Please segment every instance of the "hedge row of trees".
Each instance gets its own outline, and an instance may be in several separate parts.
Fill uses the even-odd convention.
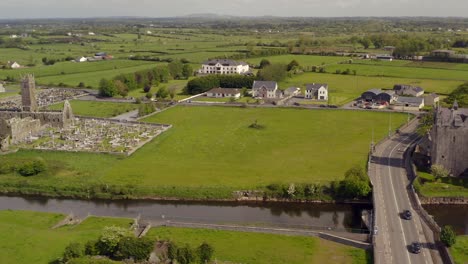
[[[121,74],[117,76],[112,80],[105,79],[101,79],[99,86],[99,92],[100,96],[108,97],[112,97],[118,95],[123,97],[127,96],[129,91],[140,89],[148,86],[157,85],[163,82],[168,82],[171,76],[169,72],[168,67],[161,65],[149,70],[140,71],[133,73],[125,74]]]
[[[172,79],[187,79],[193,74],[193,70],[190,64],[184,63],[181,61],[175,61],[168,64],[167,66],[161,65],[149,70],[145,70],[127,74],[121,74],[117,76],[112,80],[105,79],[101,79],[99,86],[99,92],[100,96],[111,97],[118,95],[123,97],[127,96],[129,91],[139,89],[143,89],[149,91],[153,85],[157,86],[161,83],[165,83]]]
[[[170,260],[175,261],[180,264],[184,264],[197,263],[203,264],[207,263],[211,260],[214,253],[214,249],[212,246],[205,242],[195,249],[190,246],[191,245],[185,244],[184,246],[180,246],[175,243],[170,241],[168,244],[168,250],[167,255]]]
[[[137,238],[132,234],[130,230],[114,226],[109,227],[105,227],[100,237],[94,241],[89,241],[84,245],[80,243],[72,242],[66,248],[62,257],[55,262],[60,263],[66,263],[72,259],[79,258],[86,256],[106,256],[111,259],[116,260],[124,260],[131,259],[137,262],[147,260],[154,248],[154,242],[147,238]]]
[[[105,256],[113,260],[128,260],[136,262],[146,261],[149,257],[154,248],[154,241],[146,237],[140,238],[136,238],[130,230],[114,226],[105,227],[100,237],[96,240],[89,241],[85,244],[73,242],[66,247],[62,257],[56,260],[55,263],[67,263],[74,259],[78,259],[87,256]],[[207,243],[202,243],[198,248],[193,248],[189,245],[180,246],[170,240],[167,244],[167,258],[172,261],[176,261],[180,264],[198,263],[203,264],[208,263],[212,259],[214,251],[213,247]]]
[[[205,92],[213,88],[218,87],[235,88],[252,87],[253,83],[256,78],[254,76],[236,75],[210,75],[201,77],[190,80],[187,84],[186,89],[187,94],[197,94]]]
[[[451,105],[455,102],[455,99],[460,107],[468,107],[468,82],[465,83],[459,86],[453,91],[449,95],[446,99],[445,102]]]
[[[335,181],[328,185],[304,183],[300,184],[271,184],[267,186],[264,195],[268,198],[311,200],[322,200],[327,198],[325,197],[331,197],[337,199],[341,198],[344,199],[362,199],[368,198],[371,192],[371,186],[367,174],[361,166],[354,166],[345,173],[345,179],[341,181]]]

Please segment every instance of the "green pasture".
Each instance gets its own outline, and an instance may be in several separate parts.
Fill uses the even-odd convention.
[[[64,215],[58,214],[6,210],[0,212],[0,231],[2,235],[0,237],[0,263],[5,263],[26,264],[33,263],[44,264],[51,263],[62,255],[67,245],[72,242],[77,242],[84,243],[90,240],[97,239],[101,233],[103,228],[107,226],[113,226],[129,227],[131,223],[131,219],[98,218],[92,217],[87,219],[78,226],[74,226],[62,227],[54,230],[50,228],[66,217]]]
[[[280,63],[287,64],[291,62],[292,60],[296,60],[301,66],[318,66],[332,64],[344,61],[348,61],[351,57],[329,56],[305,55],[280,55],[276,56],[269,56],[265,57],[257,58],[246,59],[247,62],[251,64],[258,65],[262,59],[266,59],[273,63]]]
[[[365,91],[373,88],[392,89],[395,84],[408,84],[423,87],[427,93],[434,92],[443,94],[447,94],[464,82],[463,81],[441,80],[435,80],[408,78],[378,77],[373,77],[335,74],[327,73],[303,73],[305,74],[296,75],[279,83],[280,88],[284,88],[293,86],[304,87],[308,83],[327,83],[329,87],[329,99],[331,104],[343,104],[357,98]]]
[[[202,229],[174,228],[160,227],[151,229],[147,236],[156,239],[170,240],[175,242],[182,246],[188,244],[193,247],[197,247],[204,242],[208,243],[214,247],[214,258],[219,261],[225,261],[231,263],[279,264],[286,263],[294,264],[311,263],[351,263],[355,264],[362,263],[371,263],[372,261],[365,250],[358,249],[325,240],[315,237],[287,236],[271,234],[253,233],[226,231]]]
[[[74,114],[77,115],[95,117],[100,117],[105,118],[114,117],[133,110],[138,109],[139,105],[132,103],[124,103],[106,102],[90,101],[72,100],[70,102]],[[63,110],[63,103],[53,105],[49,106],[48,109],[53,110]]]
[[[173,128],[158,137],[127,158],[102,154],[29,151],[23,150],[3,157],[5,161],[14,163],[40,156],[50,164],[49,171],[38,176],[25,178],[15,174],[3,175],[0,179],[0,185],[13,187],[20,183],[24,192],[42,192],[51,195],[75,195],[85,189],[105,185],[132,186],[137,189],[135,196],[152,196],[202,198],[230,198],[233,190],[261,188],[272,183],[326,183],[343,178],[344,172],[355,164],[365,165],[373,128],[377,139],[383,138],[388,132],[388,123],[391,116],[393,130],[406,121],[407,116],[402,114],[354,111],[256,108],[200,107],[177,106],[143,121],[173,124]],[[253,129],[248,126],[256,121],[266,128]]]
[[[450,252],[456,264],[464,264],[468,263],[468,236],[464,235],[466,236],[457,236],[457,241],[455,245],[454,245],[450,248]]]
[[[356,70],[357,75],[368,76],[375,76],[392,77],[403,78],[420,79],[443,80],[449,80],[468,81],[468,71],[466,70],[447,69],[441,68],[438,69],[425,67],[408,67],[394,66],[372,65],[348,64],[334,64],[336,65],[326,66],[326,72],[335,73],[337,69],[343,71],[347,69]]]

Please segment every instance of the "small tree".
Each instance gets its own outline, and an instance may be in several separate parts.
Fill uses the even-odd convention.
[[[151,88],[151,85],[147,84],[145,84],[143,90],[146,94],[147,93],[150,92]]]
[[[266,67],[267,66],[271,65],[270,61],[266,59],[262,59],[260,62],[259,68],[262,69]]]
[[[298,62],[296,60],[292,60],[287,66],[287,71],[290,71],[294,69],[295,68],[300,66]]]
[[[187,264],[191,263],[195,260],[195,256],[196,256],[193,249],[192,249],[188,244],[183,247],[178,249],[176,259],[178,263],[183,264]]]
[[[456,243],[456,235],[451,226],[447,226],[447,225],[442,228],[440,236],[441,242],[442,242],[448,247],[450,247]]]
[[[146,96],[147,99],[151,99],[153,96],[151,92],[147,92],[145,96]]]
[[[158,98],[164,99],[168,97],[169,93],[166,88],[167,87],[163,86],[157,91],[156,96]]]
[[[176,89],[173,87],[169,89],[169,96],[171,100],[174,100],[176,93]]]
[[[207,243],[205,242],[198,247],[198,253],[201,263],[208,263],[211,259],[213,255],[214,251],[213,247]]]
[[[123,259],[129,259],[131,258],[138,262],[140,262],[149,258],[150,254],[153,249],[154,243],[150,239],[146,238],[141,238],[141,239],[134,237],[125,237],[120,240],[118,247],[119,256]]]
[[[431,166],[431,171],[432,175],[436,178],[441,178],[450,176],[449,175],[449,173],[447,169],[445,169],[443,165],[441,165],[435,164]]]
[[[115,226],[111,226],[109,227],[105,227],[102,233],[96,246],[101,254],[108,256],[114,256],[115,253],[117,249],[117,247],[121,239],[124,237],[131,235],[131,233],[126,229],[119,227]]]
[[[179,249],[177,245],[174,242],[170,241],[169,240],[167,250],[168,258],[171,260],[176,260],[177,258],[177,253]]]
[[[117,93],[114,81],[105,79],[101,79],[99,86],[99,95],[105,97],[112,97]]]
[[[78,258],[83,256],[84,254],[84,248],[82,244],[74,242],[71,242],[65,249],[65,251],[63,257],[63,261],[66,262],[74,258]]]

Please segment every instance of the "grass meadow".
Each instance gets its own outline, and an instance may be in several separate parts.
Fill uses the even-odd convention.
[[[409,84],[423,87],[427,93],[434,92],[442,94],[447,94],[449,93],[458,86],[464,82],[462,81],[444,80],[433,80],[425,79],[405,78],[383,77],[374,77],[347,75],[324,73],[303,73],[305,74],[296,75],[279,83],[280,87],[285,88],[293,86],[304,87],[308,83],[327,83],[329,86],[329,97],[330,103],[340,105],[359,97],[363,92],[369,89],[375,88],[392,89],[395,84]]]
[[[72,242],[79,242],[83,244],[89,240],[97,239],[101,233],[102,229],[107,226],[113,226],[129,227],[131,223],[131,219],[103,218],[90,217],[77,226],[68,226],[55,229],[50,229],[66,216],[59,214],[44,213],[23,211],[14,211],[6,210],[0,212],[0,252],[0,263],[5,263],[26,264],[33,263],[44,264],[51,263],[58,258],[62,256],[66,246]]]
[[[282,235],[225,231],[202,229],[174,228],[163,227],[159,228],[152,228],[147,236],[152,238],[169,239],[182,245],[188,244],[195,248],[205,241],[214,247],[214,259],[231,263],[279,264],[286,263],[294,264],[311,263],[351,263],[355,264],[362,263],[373,263],[369,256],[367,256],[366,251],[335,243],[315,237],[287,236]]]
[[[138,109],[139,105],[132,103],[118,103],[108,102],[90,101],[72,100],[70,102],[74,114],[84,116],[105,118],[114,117],[119,115],[133,110]],[[52,105],[46,109],[53,110],[63,110],[63,103]]]
[[[22,190],[32,192],[45,189],[49,195],[60,189],[62,195],[74,195],[77,189],[89,186],[108,184],[123,186],[133,186],[141,190],[137,195],[146,196],[201,198],[230,198],[234,190],[260,188],[272,183],[326,183],[343,178],[344,172],[355,164],[365,165],[373,127],[377,139],[383,138],[388,131],[388,123],[391,118],[393,130],[404,123],[408,117],[404,114],[333,110],[280,109],[255,108],[198,107],[178,106],[148,118],[143,121],[173,124],[173,128],[146,145],[128,158],[97,154],[85,153],[44,152],[24,150],[5,156],[6,160],[14,162],[39,156],[53,164],[49,172],[33,177],[26,178],[16,175],[3,175],[0,179],[0,184],[4,186],[21,186]],[[252,129],[248,126],[256,121],[265,129]]]
[[[466,236],[457,236],[457,241],[455,245],[454,245],[450,248],[450,252],[456,264],[464,264],[468,263],[468,236],[464,235]]]

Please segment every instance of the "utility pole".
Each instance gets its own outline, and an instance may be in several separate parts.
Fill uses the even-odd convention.
[[[389,119],[389,124],[388,137],[391,137],[391,116],[392,112],[390,112]]]

